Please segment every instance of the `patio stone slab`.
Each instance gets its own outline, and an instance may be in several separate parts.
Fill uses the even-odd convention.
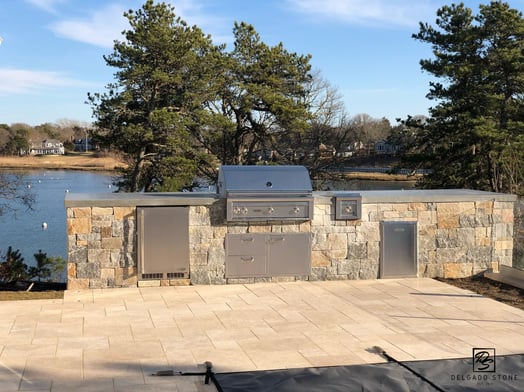
[[[380,346],[393,357],[402,361],[467,358],[475,347],[495,347],[497,354],[524,354],[524,311],[431,279],[414,278],[383,280],[263,283],[221,286],[182,286],[66,291],[63,300],[19,301],[0,302],[0,383],[4,392],[43,390],[54,392],[65,391],[215,391],[213,385],[203,385],[203,377],[156,377],[151,375],[159,370],[171,369],[176,372],[204,372],[203,362],[212,360],[214,372],[224,372],[381,363],[386,361],[371,350],[372,346]]]

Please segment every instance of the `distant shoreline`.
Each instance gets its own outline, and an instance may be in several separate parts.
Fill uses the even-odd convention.
[[[379,181],[395,181],[412,182],[416,182],[420,176],[412,176],[396,174],[374,173],[348,173],[345,177],[346,179],[365,180],[372,181],[370,180]]]
[[[90,153],[86,154],[60,155],[31,156],[21,157],[12,157],[0,156],[0,169],[12,169],[21,170],[25,169],[32,170],[40,169],[53,170],[71,170],[94,171],[114,171],[126,166],[123,162],[113,157],[97,157]]]
[[[75,153],[70,155],[50,155],[42,156],[10,157],[0,156],[0,170],[36,170],[40,169],[51,170],[70,170],[93,171],[105,171],[110,172],[115,171],[126,166],[123,162],[113,157],[97,157],[92,154],[79,153]],[[340,173],[333,173],[336,178],[343,179],[387,181],[415,181],[421,176],[411,176],[399,174],[394,174],[367,172],[342,172]]]

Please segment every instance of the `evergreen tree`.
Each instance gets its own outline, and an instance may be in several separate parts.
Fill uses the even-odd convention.
[[[190,27],[174,14],[174,8],[164,3],[154,4],[152,0],[147,0],[140,10],[126,12],[131,28],[124,32],[125,41],[115,41],[113,53],[104,57],[107,64],[117,70],[115,74],[116,81],[107,86],[107,92],[87,95],[96,119],[97,132],[96,141],[124,153],[129,164],[123,175],[121,189],[128,191],[174,191],[190,187],[197,176],[214,180],[218,164],[256,164],[258,151],[266,149],[282,149],[281,137],[290,131],[301,132],[307,128],[310,115],[306,98],[308,83],[311,79],[309,57],[288,52],[281,43],[272,47],[265,44],[252,26],[245,23],[236,23],[234,27],[234,47],[229,54],[224,46],[216,46],[196,27]]]
[[[124,153],[129,164],[124,173],[121,188],[128,191],[153,190],[157,187],[163,190],[178,190],[191,185],[200,161],[206,157],[192,148],[189,131],[201,111],[209,87],[206,57],[219,50],[213,46],[210,39],[198,27],[190,27],[174,14],[174,8],[164,3],[154,4],[153,0],[147,0],[141,9],[124,13],[132,27],[124,33],[125,41],[115,41],[113,53],[104,57],[107,65],[116,68],[116,81],[107,86],[108,92],[87,95],[95,116],[98,129],[97,139],[104,144]]]
[[[524,151],[524,94],[524,21],[521,13],[500,1],[493,1],[488,5],[480,5],[478,16],[462,4],[441,7],[437,12],[436,27],[422,22],[418,33],[412,36],[419,41],[431,44],[434,58],[421,60],[421,68],[438,78],[439,82],[431,82],[428,98],[438,102],[430,110],[430,118],[421,124],[409,118],[404,124],[418,130],[408,156],[413,166],[418,165],[433,171],[422,180],[423,187],[454,187],[518,193],[522,192],[524,171],[519,158]]]
[[[244,23],[235,23],[233,32],[235,37],[234,48],[227,56],[227,70],[222,89],[219,94],[222,114],[227,121],[224,132],[219,134],[223,141],[223,150],[218,155],[223,163],[236,164],[254,164],[257,160],[257,150],[281,150],[290,146],[282,146],[279,142],[281,136],[289,131],[302,131],[307,129],[310,116],[305,100],[307,93],[306,86],[311,81],[309,56],[288,52],[281,43],[271,47],[264,43],[252,25]]]
[[[23,280],[28,279],[29,276],[27,266],[24,262],[24,258],[21,255],[19,250],[13,250],[11,246],[9,246],[5,254],[6,255],[0,255],[0,282],[10,282],[15,281],[20,279]]]
[[[52,273],[53,260],[46,256],[48,255],[40,250],[34,256],[37,265],[33,267],[29,267],[29,275],[33,278],[37,278],[39,282],[44,278],[49,278]]]

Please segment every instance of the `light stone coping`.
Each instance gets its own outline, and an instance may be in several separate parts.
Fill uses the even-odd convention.
[[[76,207],[122,207],[145,206],[163,206],[212,205],[219,199],[215,193],[203,192],[173,192],[157,193],[67,193],[65,197],[65,208]]]
[[[333,197],[349,197],[360,196],[363,204],[379,203],[434,202],[453,202],[482,201],[515,202],[518,196],[509,194],[462,189],[438,189],[434,190],[388,190],[366,191],[333,191],[313,192],[316,204],[330,204]]]
[[[363,204],[372,203],[436,202],[492,201],[505,202],[514,202],[518,199],[516,195],[463,189],[440,189],[436,190],[395,190],[373,191],[334,191],[312,192],[315,199],[315,204],[330,204],[333,197],[349,197],[360,196]],[[67,193],[65,197],[65,207],[114,207],[137,206],[166,206],[189,205],[212,205],[220,199],[216,193],[206,192],[168,192],[164,193]]]

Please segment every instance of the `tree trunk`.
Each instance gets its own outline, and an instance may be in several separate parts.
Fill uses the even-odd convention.
[[[130,180],[130,192],[138,192],[139,190],[140,180],[144,163],[145,150],[145,146],[141,148],[137,159],[136,160]]]

